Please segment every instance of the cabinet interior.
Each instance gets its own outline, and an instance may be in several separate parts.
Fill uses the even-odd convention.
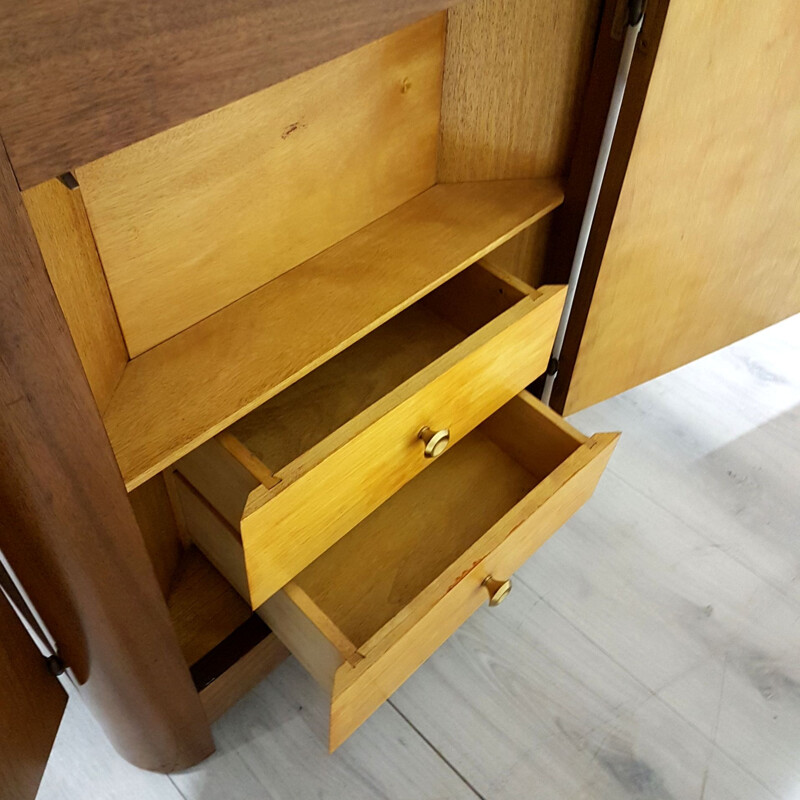
[[[251,610],[187,541],[170,500],[170,468],[180,457],[232,424],[246,433],[246,415],[290,411],[290,436],[274,439],[270,456],[279,469],[382,393],[465,335],[459,320],[446,319],[440,287],[480,260],[508,271],[535,288],[547,281],[546,251],[568,171],[599,18],[600,0],[566,2],[471,0],[197,118],[74,169],[67,180],[54,179],[25,190],[23,197],[53,284],[110,439],[188,663],[196,663],[246,621]],[[340,374],[352,378],[356,361],[361,365],[358,388],[320,416],[312,408]],[[420,330],[429,330],[412,356],[371,380],[373,363],[383,362],[394,337],[409,342]]]

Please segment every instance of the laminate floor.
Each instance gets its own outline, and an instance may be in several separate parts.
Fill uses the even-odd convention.
[[[481,610],[334,755],[325,753],[325,698],[294,660],[288,660],[214,727],[219,752],[197,768],[169,777],[141,772],[117,758],[78,699],[71,702],[40,792],[40,799],[234,800],[327,798],[593,800],[792,800],[800,797],[800,317],[796,317],[666,376],[575,415],[572,423],[587,432],[621,429],[624,435],[593,499],[537,553],[515,578],[515,589],[501,608]]]

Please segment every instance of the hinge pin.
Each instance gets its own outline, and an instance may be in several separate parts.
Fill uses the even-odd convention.
[[[56,655],[51,655],[46,658],[47,669],[53,676],[57,677],[65,673],[66,667],[64,663],[60,657]]]

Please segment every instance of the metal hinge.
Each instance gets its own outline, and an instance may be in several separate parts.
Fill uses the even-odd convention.
[[[612,22],[611,33],[612,38],[618,41],[622,40],[625,36],[626,28],[637,25],[644,15],[646,0],[617,0]]]
[[[2,559],[0,559],[0,592],[4,593],[20,618],[24,621],[28,628],[30,634],[38,639],[44,657],[46,661],[48,671],[54,676],[58,676],[64,673],[66,669],[66,665],[55,650],[49,637],[45,632],[43,628]]]

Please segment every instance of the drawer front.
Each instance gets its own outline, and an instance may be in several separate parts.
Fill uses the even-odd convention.
[[[315,601],[313,586],[321,581],[307,577],[325,561],[332,560],[329,571],[332,581],[339,580],[343,586],[358,585],[359,564],[353,565],[353,552],[363,552],[367,564],[381,561],[366,549],[347,552],[348,540],[329,552],[261,607],[259,613],[331,696],[330,747],[334,750],[386,699],[480,606],[490,598],[483,581],[490,577],[504,581],[590,497],[616,444],[617,434],[600,434],[587,439],[574,431],[549,410],[527,396],[521,394],[483,426],[501,449],[521,448],[520,457],[530,458],[537,441],[556,453],[552,460],[560,462],[544,475],[535,475],[535,485],[476,541],[467,548],[372,636],[356,647],[343,633],[351,624],[335,616],[345,594],[332,603],[330,597]],[[397,517],[396,538],[402,538],[402,528],[409,518],[408,509],[435,494],[437,486],[432,475],[436,465],[406,487],[382,508],[382,512],[394,503]],[[388,534],[385,514],[374,527],[378,537]],[[475,498],[465,497],[463,507],[474,509]],[[452,496],[448,497],[446,517],[453,513]],[[370,524],[371,517],[352,533],[353,537]],[[565,444],[563,455],[557,450]],[[356,592],[354,603],[361,602]]]
[[[343,444],[301,475],[281,474],[281,482],[247,509],[240,525],[250,590],[250,600],[255,609],[430,463],[417,436],[422,427],[450,430],[451,447],[545,370],[563,304],[564,288],[546,286],[540,296],[514,310],[518,317],[511,322],[504,314],[485,328],[486,342],[472,349],[469,340],[452,352],[453,362],[444,368],[437,362],[408,382],[404,389],[409,395],[350,438],[347,431],[340,432]]]

